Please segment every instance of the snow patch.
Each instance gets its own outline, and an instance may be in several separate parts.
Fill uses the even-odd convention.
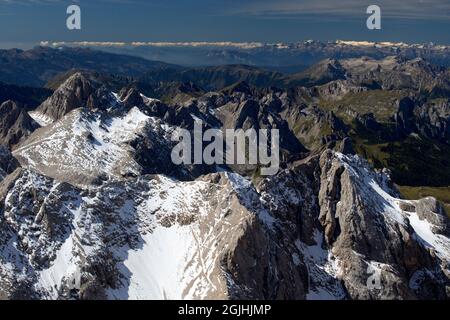
[[[315,245],[308,246],[299,240],[295,243],[298,250],[302,252],[304,261],[308,269],[309,279],[309,291],[307,294],[307,300],[338,300],[345,299],[346,296],[345,291],[341,284],[339,279],[342,274],[342,270],[339,265],[339,261],[329,250],[323,249],[323,234],[315,229],[314,234]]]
[[[432,231],[432,224],[425,220],[421,220],[416,213],[408,213],[409,221],[415,232],[419,238],[422,244],[426,247],[434,249],[439,257],[448,261],[450,261],[450,239],[442,235],[437,234]]]
[[[53,123],[55,121],[50,117],[37,111],[33,111],[28,113],[32,119],[36,122],[42,127],[44,127]]]

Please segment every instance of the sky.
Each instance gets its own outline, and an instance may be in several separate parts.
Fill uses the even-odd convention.
[[[399,41],[410,43],[426,43],[431,42],[450,45],[450,0],[195,0],[25,0],[0,0],[0,47],[31,47],[42,41],[60,42],[79,41],[153,41],[157,42],[204,41],[262,42],[274,43],[283,42],[296,42],[310,39],[326,41],[338,40]],[[69,31],[66,27],[66,9],[71,4],[80,5],[82,16],[82,29]],[[368,30],[366,26],[367,15],[366,10],[370,4],[380,5],[382,15],[382,30]]]

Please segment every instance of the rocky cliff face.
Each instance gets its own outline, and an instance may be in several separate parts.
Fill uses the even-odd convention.
[[[30,117],[26,111],[22,109],[14,102],[9,100],[5,102],[0,105],[0,145],[11,147],[17,144],[32,133],[35,130],[40,126]]]
[[[3,260],[0,265],[2,298],[160,299],[191,299],[212,298],[241,299],[385,299],[447,298],[449,284],[450,235],[448,220],[439,204],[430,198],[414,201],[399,200],[385,172],[374,172],[362,158],[326,151],[300,161],[274,176],[263,180],[255,187],[245,178],[235,173],[210,174],[189,182],[182,182],[159,175],[146,175],[130,179],[112,179],[98,186],[78,187],[37,174],[32,167],[17,170],[3,179],[1,187],[3,191],[0,248]],[[374,285],[369,285],[375,275]]]
[[[106,108],[111,106],[113,99],[110,92],[106,91],[102,85],[94,80],[90,79],[84,74],[80,72],[77,72],[72,75],[46,100],[31,114],[39,122],[39,118],[44,125],[60,119],[65,115],[71,111],[78,108],[97,109]]]
[[[270,237],[270,229],[273,219],[261,204],[257,204],[258,195],[243,178],[233,174],[214,174],[192,182],[183,183],[174,181],[162,176],[145,176],[132,181],[113,182],[94,190],[81,190],[64,183],[59,183],[26,170],[16,173],[14,182],[5,199],[1,250],[7,260],[1,267],[2,279],[2,295],[11,298],[68,298],[72,297],[90,299],[100,298],[137,299],[225,298],[304,297],[304,290],[300,271],[295,264],[288,263],[291,258],[289,251],[277,246]],[[296,282],[299,286],[277,288],[279,276]],[[73,289],[68,283],[79,274],[81,283]],[[20,288],[27,285],[33,288],[24,295]],[[287,263],[276,266],[279,259]]]
[[[327,169],[322,171],[321,177],[322,183],[319,193],[319,201],[321,208],[319,219],[324,229],[325,240],[333,253],[342,263],[342,278],[351,297],[358,299],[377,298],[392,299],[421,297],[426,298],[436,297],[445,298],[448,284],[448,253],[449,245],[448,220],[443,210],[434,199],[424,199],[417,201],[406,201],[398,199],[385,174],[381,173],[373,173],[361,159],[336,156],[326,151],[320,158],[321,167]],[[372,273],[380,271],[381,284],[378,290],[370,290],[364,271]],[[442,230],[435,233],[431,230]]]

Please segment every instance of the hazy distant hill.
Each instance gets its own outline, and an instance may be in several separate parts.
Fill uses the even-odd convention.
[[[324,59],[342,59],[366,56],[373,58],[380,59],[388,56],[397,55],[410,59],[421,57],[437,65],[450,66],[450,46],[427,44],[390,43],[384,42],[379,43],[348,41],[325,42],[308,40],[296,43],[280,43],[274,44],[256,43],[160,43],[135,46],[125,44],[118,47],[111,46],[107,44],[92,46],[94,48],[121,54],[128,54],[152,60],[164,61],[170,63],[189,66],[204,66],[234,64],[242,64],[263,67],[289,73],[298,72]]]
[[[150,61],[136,57],[114,54],[83,48],[64,48],[54,49],[47,47],[37,47],[30,50],[24,51],[16,49],[6,50],[0,50],[0,80],[6,83],[37,87],[42,86],[58,74],[65,72],[71,69],[85,69],[114,74],[130,76],[138,76],[153,69],[157,69],[169,67],[174,68],[176,67],[162,62]]]

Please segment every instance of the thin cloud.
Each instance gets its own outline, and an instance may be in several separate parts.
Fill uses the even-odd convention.
[[[327,16],[345,16],[350,17],[363,16],[366,14],[365,9],[372,4],[376,4],[381,7],[383,16],[390,18],[413,19],[435,19],[446,20],[450,19],[450,1],[446,0],[407,0],[403,1],[383,0],[323,0],[319,1],[315,0],[283,0],[277,1],[261,0],[257,1],[251,0],[237,9],[231,9],[228,14],[249,15],[264,17],[275,17],[315,15]]]

